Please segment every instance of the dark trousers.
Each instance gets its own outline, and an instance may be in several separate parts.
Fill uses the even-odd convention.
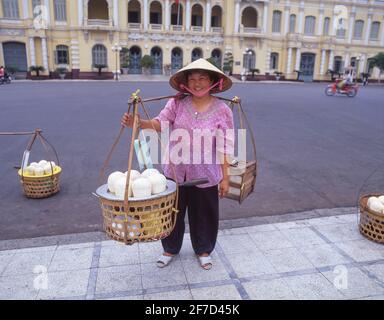
[[[211,254],[215,246],[217,238],[219,221],[219,208],[218,185],[206,188],[190,187],[181,186],[179,189],[179,211],[177,215],[176,224],[174,229],[168,237],[162,240],[162,244],[165,252],[172,254],[178,254],[181,249],[182,245],[185,228],[185,213],[188,212],[188,218],[191,240],[194,251],[198,255],[205,253]]]

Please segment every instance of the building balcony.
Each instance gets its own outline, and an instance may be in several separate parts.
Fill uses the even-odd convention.
[[[191,30],[194,32],[203,32],[203,27],[201,26],[191,26]]]
[[[253,27],[243,27],[243,25],[240,29],[240,32],[244,34],[260,34],[262,33],[262,29],[261,28]]]
[[[179,32],[184,31],[184,26],[182,25],[171,25],[171,31],[174,31]]]
[[[163,25],[161,24],[150,24],[150,30],[157,31],[162,31],[163,29]]]
[[[114,27],[113,26],[112,20],[98,19],[87,19],[86,22],[85,27],[94,30],[92,29],[99,30],[110,30]]]
[[[224,29],[221,27],[211,27],[211,32],[216,33],[224,33]]]
[[[128,27],[129,29],[140,30],[141,28],[141,23],[128,23]]]

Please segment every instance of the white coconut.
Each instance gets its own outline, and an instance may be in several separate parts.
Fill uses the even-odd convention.
[[[31,164],[30,162],[30,166],[35,167],[40,165],[36,162],[32,162]]]
[[[147,197],[151,196],[151,183],[149,179],[142,177],[141,177],[132,182],[132,186],[133,196],[136,197],[140,198],[143,197]]]
[[[40,160],[38,164],[43,167],[49,162],[45,160],[41,160],[41,162]]]
[[[384,195],[380,196],[379,195],[378,199],[384,206]]]
[[[36,176],[40,176],[44,175],[44,167],[41,166],[39,165],[34,167],[34,171]]]
[[[124,174],[123,176],[118,178],[114,181],[113,188],[115,192],[116,197],[121,198],[119,199],[124,199],[125,194],[126,182],[126,177]],[[132,197],[132,183],[130,183],[129,188],[129,197]]]
[[[140,172],[136,170],[131,170],[130,173],[130,179],[131,181],[135,181],[137,179],[141,176]],[[127,170],[125,173],[126,177],[128,173],[128,172]]]
[[[25,170],[28,175],[35,175],[35,167],[30,165],[31,166],[27,166]]]
[[[111,173],[108,178],[107,182],[109,191],[112,193],[115,193],[114,186],[115,181],[119,178],[124,177],[125,177],[124,173],[123,173],[119,171],[114,171],[116,172]]]
[[[154,168],[151,168],[144,170],[142,174],[141,173],[141,177],[146,178],[147,178],[152,175],[155,174],[160,174],[158,170]]]
[[[154,194],[158,194],[165,191],[166,189],[166,178],[164,175],[160,174],[153,174],[148,177],[148,179],[151,183],[151,193]]]
[[[47,164],[43,166],[44,170],[44,174],[52,174],[54,169],[55,168],[50,166],[52,165],[49,163],[47,163]]]
[[[367,204],[369,209],[375,212],[382,213],[384,212],[384,206],[381,202],[377,197],[370,197],[368,200]]]

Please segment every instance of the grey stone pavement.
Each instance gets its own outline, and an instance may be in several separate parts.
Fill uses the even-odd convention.
[[[213,268],[207,272],[200,267],[191,247],[189,236],[187,232],[180,255],[167,267],[159,270],[154,263],[162,251],[160,242],[145,243],[128,246],[106,239],[102,232],[30,239],[0,241],[0,299],[9,299],[120,300],[219,300],[246,300],[269,299],[277,300],[384,299],[384,254],[383,245],[377,244],[363,237],[358,230],[358,208],[317,209],[316,210],[279,216],[258,217],[220,222],[218,241],[213,256]]]

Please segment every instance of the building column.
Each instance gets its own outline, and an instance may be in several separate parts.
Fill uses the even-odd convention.
[[[186,31],[190,31],[191,25],[191,4],[190,0],[187,0],[186,3],[186,15],[185,19],[186,23]]]
[[[350,16],[348,35],[348,43],[350,43],[352,42],[352,38],[354,30],[354,25],[356,12],[356,8],[354,7],[352,7],[352,10]]]
[[[72,69],[80,69],[80,56],[79,45],[79,41],[77,40],[71,40],[71,59]]]
[[[286,70],[286,75],[291,74],[291,70],[292,58],[292,48],[290,47],[289,46],[288,51],[287,63]]]
[[[114,0],[113,4],[113,8],[114,18],[113,17],[114,23],[114,27],[118,28],[119,26],[119,7],[118,0]]]
[[[368,18],[366,30],[365,37],[365,43],[367,46],[369,42],[370,30],[371,32],[372,19],[373,13],[371,12],[368,13]]]
[[[269,6],[268,2],[264,2],[264,6],[263,19],[263,32],[266,33],[268,32],[268,17],[269,9],[268,4]]]
[[[267,49],[266,64],[266,69],[265,67],[266,71],[264,71],[269,73],[270,71],[270,65],[271,53],[271,49]]]
[[[148,30],[148,15],[149,17],[148,8],[148,0],[143,0],[143,16],[144,14],[143,21],[144,25],[143,26],[145,31]]]
[[[24,19],[28,19],[29,17],[29,1],[27,0],[23,0],[22,7],[23,5],[23,17]]]
[[[234,26],[234,33],[238,33],[239,31],[240,15],[240,2],[239,0],[235,0],[235,9]]]
[[[317,34],[318,36],[322,36],[323,32],[323,28],[324,12],[324,4],[322,3],[321,2],[320,6],[318,22],[318,27]]]
[[[289,25],[290,9],[290,4],[289,0],[287,0],[286,3],[285,7],[285,11],[284,26],[283,35],[286,35],[288,33],[289,29]]]
[[[78,0],[78,25],[79,27],[83,26],[84,12],[84,5],[83,0]]]
[[[211,24],[211,13],[212,15],[211,8],[211,0],[207,0],[206,7],[206,32],[210,32]]]
[[[334,60],[334,52],[335,51],[331,50],[329,52],[329,58],[328,69],[333,70],[334,64],[333,66]]]
[[[170,28],[170,5],[169,0],[165,0],[165,29],[168,31]]]
[[[47,25],[48,27],[51,23],[50,12],[50,1],[48,0],[44,0],[44,4],[47,10]]]
[[[296,57],[295,70],[300,70],[301,60],[301,52],[300,48],[297,48],[296,51]]]
[[[323,49],[321,51],[321,58],[320,71],[320,75],[324,75],[325,60],[326,56],[326,51],[327,50]]]
[[[350,61],[350,54],[348,53],[346,53],[345,58],[344,64],[344,68],[345,68],[349,67]]]
[[[365,70],[366,54],[362,54],[360,58],[359,65],[359,73],[364,73],[365,71]],[[359,77],[359,75],[356,75],[356,77]]]
[[[36,56],[35,45],[34,38],[32,37],[29,38],[30,55],[30,60],[31,66],[36,66]]]
[[[41,40],[41,47],[42,51],[43,65],[46,71],[49,73],[48,57],[48,53],[47,46],[46,37],[42,37]]]
[[[300,2],[299,13],[299,18],[298,29],[298,33],[301,34],[303,33],[304,15],[304,1],[302,1]]]
[[[383,47],[384,47],[384,23],[381,23],[381,37],[380,46]]]

